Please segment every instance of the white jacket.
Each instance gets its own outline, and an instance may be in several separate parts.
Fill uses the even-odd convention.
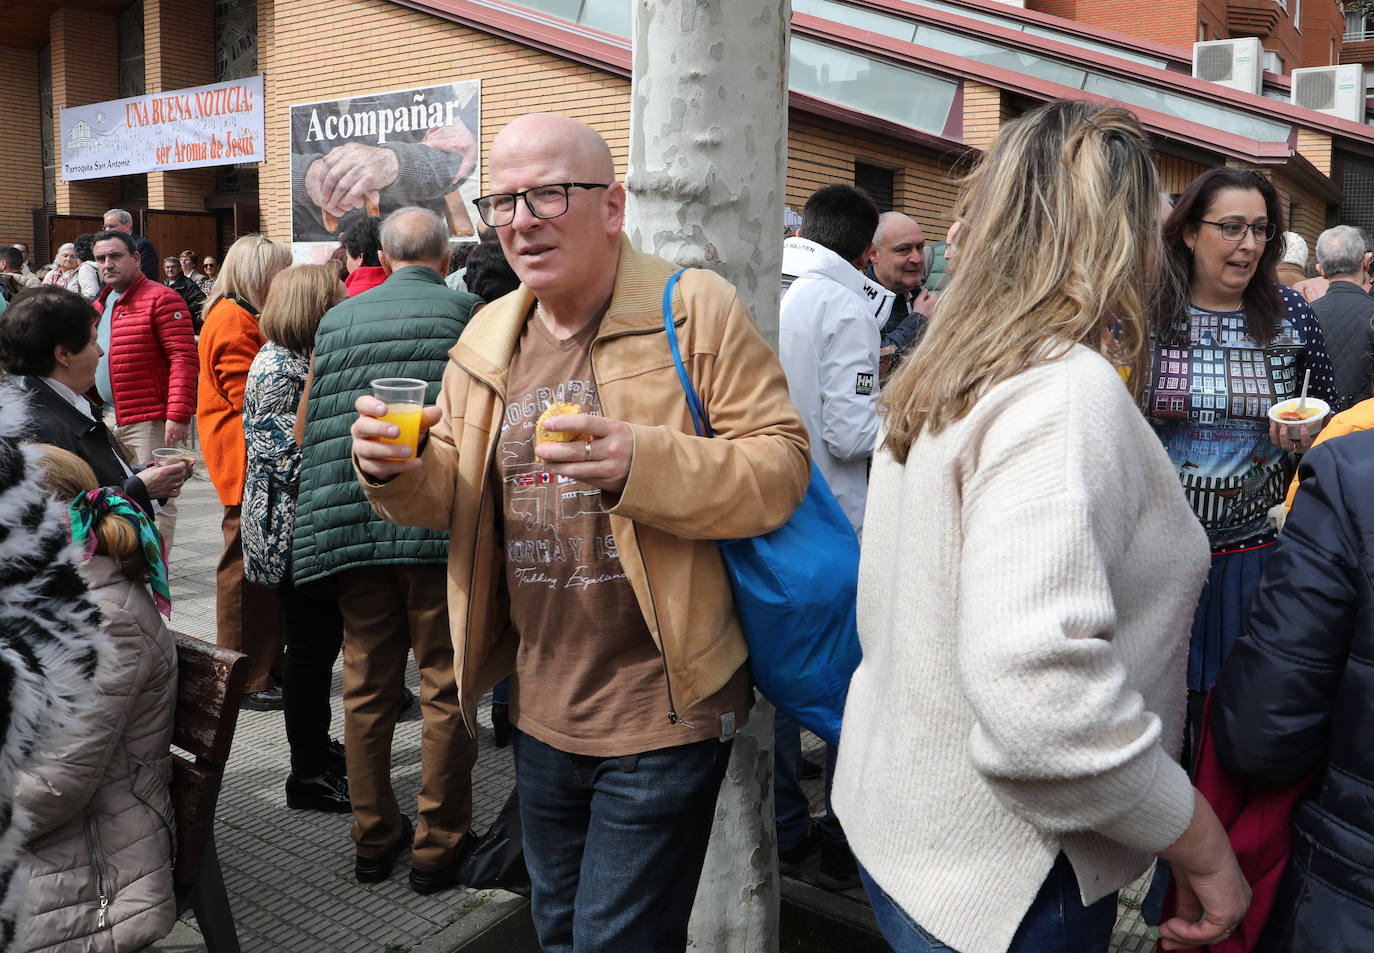
[[[794,277],[781,300],[779,331],[779,356],[788,380],[790,395],[809,431],[813,458],[857,533],[861,532],[867,491],[868,461],[874,450],[878,429],[878,373],[880,329],[895,296],[828,249],[806,239],[792,238],[784,243],[782,274]]]

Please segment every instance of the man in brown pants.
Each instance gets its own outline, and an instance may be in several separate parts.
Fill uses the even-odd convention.
[[[450,534],[392,525],[375,516],[353,474],[348,436],[355,400],[375,378],[406,377],[429,382],[428,399],[436,397],[448,354],[479,300],[471,294],[449,290],[442,281],[448,259],[446,224],[431,211],[413,208],[394,211],[382,225],[382,264],[390,276],[380,285],[328,311],[316,334],[312,377],[307,389],[299,505],[293,540],[293,576],[296,587],[332,577],[344,623],[345,748],[357,854],[355,873],[362,884],[386,880],[396,859],[413,842],[410,821],[399,809],[390,781],[391,743],[401,701],[406,654],[413,650],[421,679],[422,777],[412,855],[411,887],[422,894],[457,885],[457,871],[476,840],[467,834],[471,818],[471,769],[477,754],[476,742],[466,729],[459,709],[448,615],[446,568]]]

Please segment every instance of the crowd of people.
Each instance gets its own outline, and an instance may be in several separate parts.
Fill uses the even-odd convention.
[[[9,378],[0,420],[0,497],[29,500],[20,529],[47,559],[14,558],[0,574],[0,610],[28,642],[0,630],[0,677],[54,671],[47,707],[2,726],[0,835],[24,850],[25,888],[0,854],[0,915],[0,949],[139,949],[170,928],[173,829],[167,786],[176,656],[165,622],[179,492],[201,460],[224,510],[216,587],[217,641],[249,656],[244,708],[283,712],[290,757],[287,808],[351,814],[358,883],[382,883],[408,851],[410,888],[425,895],[457,886],[478,838],[471,828],[477,703],[490,691],[498,743],[511,742],[535,929],[548,953],[682,950],[733,741],[754,708],[746,645],[716,541],[766,534],[790,518],[816,464],[861,543],[857,616],[863,658],[851,682],[840,739],[814,767],[801,760],[800,725],[780,712],[774,725],[777,860],[786,874],[818,850],[821,887],[864,890],[894,951],[1106,951],[1121,888],[1155,865],[1147,911],[1168,950],[1236,941],[1264,951],[1356,949],[1374,935],[1367,718],[1366,467],[1374,466],[1372,254],[1358,230],[1337,226],[1317,238],[1315,278],[1264,174],[1211,169],[1167,201],[1141,126],[1122,108],[1056,101],[1009,122],[963,184],[946,242],[933,252],[919,223],[843,183],[817,189],[784,247],[778,350],[768,347],[732,286],[709,270],[678,268],[633,246],[623,231],[626,195],[605,140],[583,122],[542,113],[511,121],[489,147],[482,240],[456,256],[443,218],[418,206],[354,222],[327,263],[294,265],[288,244],[246,234],[219,260],[189,250],[161,260],[122,209],[105,214],[105,230],[60,247],[45,277],[29,271],[26,247],[0,250],[0,367]],[[1244,784],[1295,792],[1281,827],[1293,844],[1279,884],[1232,850],[1233,811],[1193,761]],[[424,726],[415,821],[391,789],[391,741],[399,715],[417,702]],[[424,392],[411,444],[373,382],[400,377]],[[714,437],[699,437],[663,327],[666,313]],[[331,736],[330,683],[342,653],[343,743]],[[824,773],[825,810],[814,818],[800,780]],[[1332,410],[1283,420],[1273,409],[1296,399]],[[420,672],[418,700],[402,684],[408,654]],[[15,664],[44,639],[43,665]],[[81,565],[61,576],[63,544]]]

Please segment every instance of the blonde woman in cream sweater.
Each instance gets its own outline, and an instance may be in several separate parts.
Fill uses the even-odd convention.
[[[1160,444],[1138,410],[1122,376],[1142,377],[1146,350],[1143,296],[1158,262],[1158,179],[1135,117],[1121,109],[1056,101],[1009,124],[964,187],[959,261],[927,336],[885,392],[885,429],[871,478],[860,573],[859,626],[864,655],[849,692],[833,795],[882,929],[897,952],[952,949],[962,953],[1092,953],[1107,950],[1115,919],[1115,894],[1160,856],[1170,860],[1180,889],[1179,915],[1161,926],[1165,949],[1192,947],[1228,935],[1248,907],[1249,893],[1220,824],[1178,764],[1188,630],[1209,560],[1208,546]]]

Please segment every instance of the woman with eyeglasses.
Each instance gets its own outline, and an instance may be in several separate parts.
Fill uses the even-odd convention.
[[[1186,495],[1209,538],[1212,551],[1211,571],[1195,614],[1188,662],[1189,725],[1197,725],[1203,701],[1229,649],[1241,632],[1264,564],[1276,539],[1267,511],[1281,502],[1292,465],[1288,454],[1309,448],[1323,421],[1302,424],[1294,440],[1289,427],[1272,424],[1267,415],[1272,404],[1297,395],[1310,371],[1309,393],[1339,409],[1332,367],[1319,323],[1301,295],[1277,281],[1276,266],[1282,252],[1283,213],[1277,191],[1265,176],[1250,170],[1218,167],[1198,177],[1186,188],[1162,226],[1167,262],[1172,265],[1156,294],[1152,317],[1152,366],[1142,394],[1142,406],[1176,468]]]

